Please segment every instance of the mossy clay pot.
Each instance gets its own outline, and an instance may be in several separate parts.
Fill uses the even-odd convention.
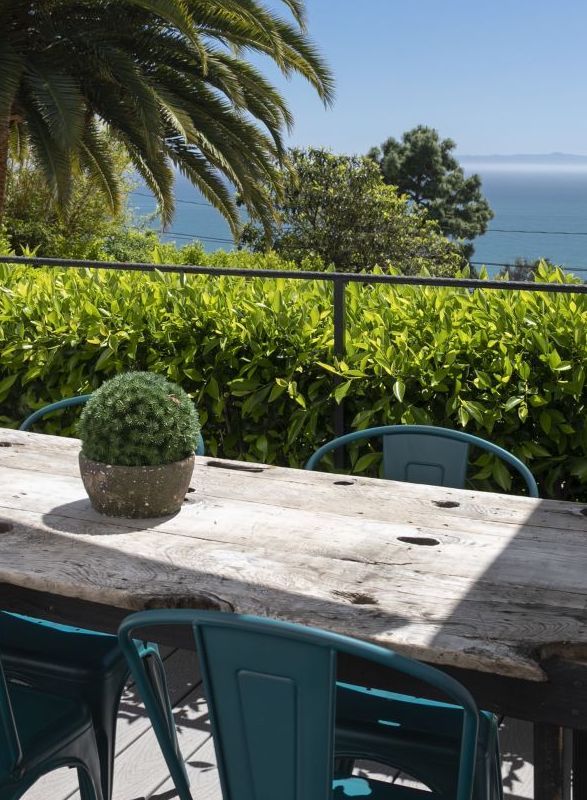
[[[112,465],[91,460],[80,453],[79,460],[81,477],[93,507],[98,512],[109,516],[131,518],[151,518],[167,516],[176,513],[181,507],[188,489],[193,471],[195,459],[193,455],[182,460],[162,465],[148,466],[126,466]]]

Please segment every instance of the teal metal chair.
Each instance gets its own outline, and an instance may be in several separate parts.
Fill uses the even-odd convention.
[[[60,695],[56,687],[50,692],[7,681],[0,661],[0,797],[4,800],[18,800],[38,778],[51,771],[63,767],[77,768],[81,800],[105,800],[101,786],[100,764],[91,711],[87,705],[68,695]]]
[[[86,629],[59,624],[28,616],[0,610],[0,641],[6,672],[9,678],[44,691],[58,690],[65,696],[79,699],[90,708],[94,722],[101,772],[101,787],[104,800],[111,798],[115,747],[116,719],[121,695],[129,674],[127,663],[119,648],[117,637]],[[164,714],[172,721],[172,712],[166,686],[164,669],[157,646],[152,643],[137,642],[137,651],[148,666],[150,678]],[[33,424],[50,412],[86,403],[90,394],[65,399],[42,408],[30,415],[20,426],[20,430],[29,430]],[[175,741],[178,767],[184,769],[178,745]],[[203,453],[203,439],[198,442],[199,452]],[[175,729],[170,722],[170,730],[174,733]]]
[[[500,797],[498,788],[493,795],[478,793],[479,775],[484,760],[478,756],[478,732],[482,721],[472,697],[458,682],[436,669],[401,656],[389,650],[321,630],[261,618],[194,610],[143,611],[128,617],[119,628],[119,641],[150,717],[180,799],[191,800],[189,784],[173,759],[173,743],[134,642],[135,632],[175,625],[193,628],[211,721],[224,800],[315,800],[368,794],[375,800],[469,800],[473,797]],[[364,688],[336,682],[337,653],[344,653],[375,663],[392,674],[402,673],[445,695],[451,703],[425,704],[420,700],[402,695],[393,718],[376,707],[375,694]],[[343,761],[382,754],[378,761],[403,765],[411,751],[419,752],[411,772],[432,790],[425,791],[345,774]],[[400,715],[410,703],[418,706],[419,724],[414,726],[409,714]],[[425,760],[441,764],[442,780],[429,779],[434,769]],[[390,711],[387,696],[381,698],[386,711]]]
[[[339,683],[337,687],[337,731],[336,750],[338,775],[352,775],[356,760],[373,761],[415,777],[443,798],[455,797],[454,764],[461,733],[462,716],[460,708],[452,704],[402,694]],[[479,714],[479,724],[473,797],[477,800],[503,800],[497,717],[482,710]]]
[[[82,704],[91,712],[98,754],[102,797],[106,800],[111,798],[115,750],[116,719],[123,688],[129,677],[129,669],[118,644],[116,636],[46,621],[0,610],[0,646],[5,672],[10,682],[43,692],[56,692],[72,703]],[[137,654],[144,661],[162,713],[172,721],[172,711],[166,685],[164,668],[156,644],[144,642],[136,642]],[[183,766],[177,741],[174,742],[177,764]]]
[[[67,408],[75,407],[86,403],[92,394],[85,394],[63,399],[59,401],[46,405],[29,415],[22,423],[18,429],[22,431],[28,431],[35,423],[43,418],[48,414]]]
[[[25,419],[20,426],[18,430],[25,431],[29,431],[34,424],[43,418],[48,414],[61,410],[85,404],[91,396],[91,394],[85,394],[63,399],[51,404],[46,405],[34,412]],[[201,456],[205,456],[205,447],[203,437],[199,434],[195,449],[196,455]]]
[[[305,469],[313,470],[327,453],[360,440],[382,437],[383,461],[383,476],[387,479],[454,488],[464,488],[467,472],[469,448],[473,446],[482,449],[499,457],[522,476],[531,497],[539,497],[537,484],[531,472],[525,464],[506,450],[482,438],[460,431],[440,427],[419,425],[393,425],[364,429],[335,438],[318,449],[306,463]]]

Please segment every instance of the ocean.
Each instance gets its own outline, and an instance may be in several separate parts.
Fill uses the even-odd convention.
[[[497,163],[475,162],[472,158],[464,165],[467,173],[476,172],[481,175],[483,191],[495,214],[486,234],[476,239],[473,261],[489,265],[488,272],[493,275],[501,268],[495,264],[512,264],[516,258],[534,259],[546,258],[587,279],[587,166],[582,164]],[[177,212],[171,228],[161,236],[165,241],[175,241],[179,246],[195,239],[201,240],[206,250],[231,249],[233,242],[229,228],[224,220],[184,178],[178,177],[176,188]],[[155,203],[145,189],[139,189],[131,195],[131,205],[137,217],[142,218],[154,213]],[[159,230],[159,222],[153,218],[149,224]]]
[[[475,171],[481,175],[483,191],[494,213],[488,232],[475,240],[473,261],[484,263],[513,263],[517,257],[532,260],[543,258],[587,278],[587,169],[580,167],[547,166],[515,164],[498,168],[469,164],[467,171]],[[500,268],[487,268],[492,273]]]

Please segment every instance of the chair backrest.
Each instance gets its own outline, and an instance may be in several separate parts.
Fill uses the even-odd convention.
[[[133,631],[169,625],[190,625],[193,629],[209,708],[224,800],[330,800],[332,791],[335,717],[336,654],[342,652],[380,664],[383,668],[407,674],[442,692],[463,710],[463,723],[456,800],[471,800],[479,715],[473,699],[461,685],[440,671],[382,648],[328,632],[293,624],[260,618],[193,610],[164,610],[134,613],[121,624],[119,639],[164,751],[170,752],[167,733],[142,662],[133,643]]]
[[[4,780],[12,776],[20,761],[22,756],[21,748],[16,728],[4,673],[1,662],[0,663],[0,783]]]
[[[29,431],[32,425],[41,419],[46,415],[62,409],[85,404],[91,395],[85,394],[73,397],[65,398],[54,403],[49,404],[37,410],[27,417],[22,423],[18,429],[22,431]]]
[[[40,420],[46,415],[59,410],[85,404],[92,394],[85,394],[63,399],[54,403],[46,405],[34,412],[25,419],[20,426],[18,430],[25,431],[29,431],[33,424]],[[195,449],[196,455],[201,456],[205,455],[205,447],[202,435],[198,433],[198,438]]]
[[[383,441],[383,473],[385,478],[389,479],[464,489],[468,463],[469,447],[474,446],[496,455],[518,472],[524,480],[530,496],[538,498],[538,488],[535,480],[527,466],[515,456],[499,446],[481,438],[461,431],[432,426],[412,425],[394,425],[371,428],[350,433],[332,440],[318,449],[307,462],[305,469],[315,469],[320,460],[329,452],[358,440],[381,437]]]

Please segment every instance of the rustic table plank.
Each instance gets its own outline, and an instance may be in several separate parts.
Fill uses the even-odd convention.
[[[584,588],[584,576],[579,560],[584,556],[586,534],[572,531],[565,535],[565,548],[561,549],[560,532],[548,539],[545,534],[539,542],[528,536],[526,527],[521,531],[509,525],[475,534],[435,527],[431,521],[428,526],[409,524],[390,515],[387,520],[356,518],[318,507],[293,509],[255,500],[217,498],[209,494],[207,483],[200,498],[189,494],[181,514],[170,519],[156,521],[157,530],[186,538],[211,540],[210,527],[213,523],[213,541],[248,546],[257,538],[260,546],[282,548],[284,531],[295,538],[298,548],[311,554],[377,565],[386,564],[424,566],[440,574],[490,578],[489,571],[496,558],[515,539],[515,548],[499,564],[499,583],[527,584],[530,590],[546,590],[564,581],[564,592],[555,598],[558,603],[572,598],[570,592]],[[29,470],[19,470],[15,479],[12,471],[0,466],[0,507],[14,511],[36,512],[71,519],[76,523],[107,525],[108,530],[144,530],[153,527],[153,520],[106,519],[93,511],[77,477],[51,475],[48,480]],[[440,544],[431,557],[429,549],[401,538],[428,537]],[[538,573],[528,571],[528,559],[546,560],[549,565]],[[577,600],[579,609],[585,602],[581,594]],[[569,569],[569,561],[576,565],[576,569]],[[55,496],[61,501],[54,505]]]
[[[534,536],[540,536],[539,528],[547,528],[546,537],[573,530],[584,534],[587,529],[587,505],[492,493],[476,492],[332,474],[196,456],[196,465],[192,485],[198,492],[204,480],[207,497],[226,497],[260,503],[270,502],[275,492],[279,492],[279,503],[282,508],[301,508],[309,504],[355,517],[365,515],[370,519],[388,520],[391,511],[396,519],[415,524],[414,514],[422,514],[429,525],[431,514],[439,524],[479,533],[491,529],[491,523],[521,525]],[[78,476],[77,456],[80,445],[79,440],[63,437],[43,436],[0,428],[0,463],[11,468]]]
[[[0,582],[126,609],[203,605],[309,623],[377,642],[433,663],[536,681],[546,680],[540,662],[547,655],[587,656],[585,544],[587,540],[587,522],[582,505],[331,475],[203,458],[197,459],[192,492],[178,515],[162,520],[131,521],[103,518],[91,509],[77,472],[78,440],[0,430],[0,541]]]

